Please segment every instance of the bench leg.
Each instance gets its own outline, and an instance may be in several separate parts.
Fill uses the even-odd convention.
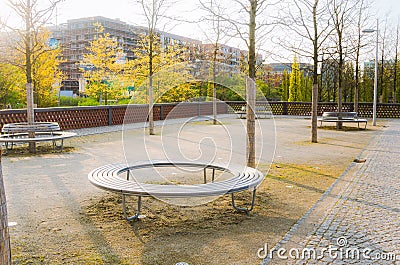
[[[14,146],[14,142],[8,143],[10,142],[5,142],[6,152],[12,150]]]
[[[236,206],[235,202],[234,193],[231,193],[232,201],[232,205],[235,210],[239,212],[246,212],[247,214],[251,211],[253,210],[255,202],[256,194],[256,188],[254,188],[253,191],[252,195],[252,199],[250,208],[248,208],[240,207]]]
[[[5,149],[4,147],[3,155],[7,155],[8,151],[8,142],[5,142],[4,145]],[[1,143],[0,148],[2,148],[3,143],[2,145]]]
[[[134,221],[138,220],[139,216],[140,216],[141,204],[141,196],[138,196],[138,203],[137,210],[136,214],[132,216],[128,216],[127,212],[126,205],[125,195],[123,194],[122,196],[123,212],[125,219],[129,221]]]
[[[207,182],[207,179],[206,168],[204,168],[204,184],[208,183]],[[212,168],[212,182],[214,182],[215,176],[215,168]]]
[[[5,154],[9,153],[7,152],[13,149],[13,147],[14,143],[12,141],[11,145],[11,149],[9,146],[9,142],[5,142],[5,150],[4,154]]]
[[[63,150],[63,139],[59,140],[61,141],[61,144],[59,145],[57,145],[56,140],[53,140],[53,151],[55,152],[57,151],[62,152]]]

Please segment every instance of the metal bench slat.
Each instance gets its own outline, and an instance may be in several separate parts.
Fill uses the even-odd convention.
[[[229,169],[215,165],[209,165],[179,162],[172,165],[168,162],[153,161],[139,165],[128,166],[123,164],[107,165],[96,169],[89,173],[89,179],[91,183],[100,188],[117,192],[129,195],[134,195],[160,197],[189,197],[212,196],[241,191],[255,187],[261,183],[263,176],[260,172],[254,169],[246,168],[247,172],[235,175],[234,177],[222,181],[203,184],[191,185],[165,185],[141,183],[137,183],[133,181],[129,181],[122,178],[118,175],[129,170],[144,168],[152,166],[161,167],[170,167],[175,165],[184,166],[215,168],[222,171],[231,171]]]

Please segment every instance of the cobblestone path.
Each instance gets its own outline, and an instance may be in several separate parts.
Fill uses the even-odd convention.
[[[364,151],[361,158],[366,158],[366,163],[353,165],[353,170],[346,173],[334,185],[338,186],[326,194],[300,223],[296,224],[294,228],[273,250],[273,255],[264,260],[264,264],[400,264],[400,120],[394,120],[389,122],[388,128],[384,129]],[[301,226],[309,227],[307,232],[300,234]],[[311,221],[314,212],[318,212],[318,217]]]

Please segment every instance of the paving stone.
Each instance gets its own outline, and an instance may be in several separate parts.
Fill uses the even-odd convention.
[[[379,254],[392,253],[397,254],[397,260],[350,259],[325,257],[318,261],[310,259],[300,261],[297,264],[400,264],[400,161],[400,120],[391,120],[389,126],[366,150],[363,155],[366,159],[365,163],[359,167],[352,182],[348,183],[343,189],[340,197],[332,207],[325,210],[325,215],[320,217],[320,221],[308,237],[310,239],[298,243],[304,248],[315,247],[319,249],[329,246],[338,247],[342,245],[342,249],[354,248],[363,251],[367,248],[371,250],[370,256],[374,258]],[[323,200],[332,200],[332,196],[325,196]]]

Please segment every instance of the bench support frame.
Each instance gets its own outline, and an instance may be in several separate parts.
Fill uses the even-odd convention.
[[[122,196],[122,208],[125,219],[129,221],[135,221],[140,220],[142,203],[142,197],[178,198],[195,197],[212,197],[226,195],[230,195],[233,209],[239,212],[244,212],[247,214],[254,209],[256,197],[256,189],[263,179],[264,175],[256,169],[247,167],[243,168],[237,165],[233,165],[229,168],[218,164],[200,163],[195,163],[183,161],[175,161],[175,162],[159,160],[151,161],[140,161],[133,165],[127,165],[124,163],[106,165],[93,170],[88,175],[89,181],[94,185],[105,190],[115,192]],[[203,177],[204,184],[192,185],[189,190],[186,186],[177,186],[172,190],[164,190],[169,187],[156,184],[146,184],[146,189],[139,185],[127,185],[131,180],[133,174],[130,170],[155,167],[171,167],[183,166],[201,168],[203,171]],[[249,189],[252,193],[250,203],[243,203],[248,207],[238,206],[234,193],[238,193]],[[128,210],[126,196],[138,196],[137,202],[136,213],[130,216]],[[231,173],[232,177],[216,182],[216,170]],[[147,190],[150,189],[152,193]]]
[[[0,136],[0,148],[3,143],[5,147],[4,154],[6,154],[11,150],[18,144],[37,142],[41,142],[50,141],[52,142],[53,152],[63,152],[64,140],[65,139],[72,137],[76,135],[76,133],[66,132],[38,132],[34,135],[44,135],[48,137],[40,137],[30,138],[27,133],[22,133],[4,134]]]
[[[231,193],[232,202],[232,206],[236,211],[241,212],[246,212],[244,213],[249,214],[253,209],[255,204],[256,194],[256,188],[254,188],[252,193],[252,197],[251,204],[250,208],[240,207],[237,206],[235,202],[235,200],[234,193]]]
[[[129,221],[134,221],[138,220],[138,219],[140,215],[141,208],[142,202],[142,198],[141,196],[137,196],[138,198],[137,205],[137,209],[136,214],[132,216],[128,216],[126,204],[126,200],[125,196],[127,195],[123,194],[122,195],[123,213],[126,220]]]
[[[142,196],[136,196],[138,197],[137,202],[137,209],[135,214],[131,216],[130,217],[127,211],[126,200],[126,196],[128,195],[122,194],[122,198],[123,214],[126,220],[129,221],[137,221],[139,218],[141,212],[142,202]],[[245,207],[240,207],[236,205],[234,194],[236,193],[231,193],[231,197],[232,207],[238,212],[244,212],[248,215],[254,208],[256,197],[256,188],[254,188],[252,192],[252,194],[251,203],[249,208]]]

